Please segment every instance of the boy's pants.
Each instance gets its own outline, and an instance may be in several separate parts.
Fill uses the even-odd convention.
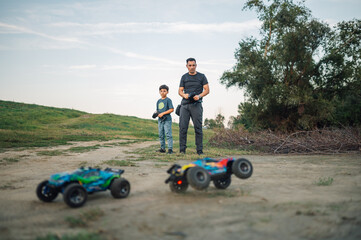
[[[190,118],[191,118],[194,126],[195,134],[196,149],[197,151],[198,152],[203,150],[203,141],[202,122],[203,110],[202,103],[198,102],[197,103],[193,103],[184,105],[182,105],[180,110],[179,129],[179,137],[180,151],[185,151],[187,146],[187,134]]]
[[[171,120],[165,121],[158,119],[159,141],[160,140],[161,149],[165,149],[166,145],[165,144],[165,136],[166,136],[168,144],[168,149],[173,149],[173,145],[172,128],[172,122]]]

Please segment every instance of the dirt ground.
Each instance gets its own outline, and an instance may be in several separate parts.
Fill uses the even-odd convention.
[[[113,199],[108,191],[89,195],[88,200],[84,206],[78,209],[69,208],[64,202],[61,194],[51,203],[45,203],[38,200],[35,191],[37,184],[54,173],[73,170],[85,162],[92,167],[110,159],[127,160],[131,151],[155,144],[151,142],[100,148],[96,150],[83,153],[71,153],[60,156],[39,156],[36,152],[43,151],[63,150],[74,146],[95,145],[95,141],[65,146],[17,151],[0,152],[0,193],[0,239],[34,239],[45,236],[50,233],[60,236],[82,233],[97,233],[103,239],[185,239],[189,240],[210,239],[332,239],[361,239],[361,154],[316,156],[262,155],[243,156],[252,162],[254,169],[252,177],[244,181],[232,175],[232,184],[225,190],[218,190],[212,185],[205,191],[198,191],[189,187],[185,194],[174,194],[164,182],[168,175],[165,171],[174,163],[151,161],[138,161],[133,167],[120,167],[126,171],[123,175],[131,184],[131,192],[127,199]],[[95,215],[94,219],[86,220],[84,226],[74,222],[92,211],[102,212]],[[321,186],[316,183],[333,180],[330,185]],[[186,154],[183,160],[176,163],[183,164],[188,162]],[[10,163],[10,159],[21,159],[16,162]]]

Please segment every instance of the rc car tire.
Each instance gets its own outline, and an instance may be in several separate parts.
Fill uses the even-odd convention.
[[[73,208],[81,207],[87,201],[87,197],[88,195],[86,190],[84,187],[77,183],[72,183],[65,187],[65,189],[63,195],[64,200],[67,205]]]
[[[208,187],[211,179],[209,174],[204,168],[197,166],[193,167],[191,167],[187,172],[187,180],[190,185],[194,188],[198,190],[202,190]]]
[[[253,167],[251,163],[251,162],[246,159],[242,158],[235,160],[232,165],[232,172],[238,177],[242,179],[246,179],[250,177],[252,175],[253,171]]]
[[[115,198],[125,198],[129,195],[130,191],[130,185],[128,181],[126,179],[122,178],[117,178],[119,179],[114,179],[114,180],[111,185],[110,189],[111,191],[111,195]]]
[[[53,201],[58,195],[58,191],[55,188],[48,186],[48,180],[45,180],[38,184],[36,191],[37,197],[41,200],[45,202],[49,202]]]
[[[213,182],[216,188],[221,189],[225,189],[229,187],[231,183],[231,176],[227,176],[217,179],[213,180]]]
[[[172,192],[181,193],[185,192],[187,189],[189,184],[188,183],[185,179],[176,179],[174,180],[169,182],[169,186]]]

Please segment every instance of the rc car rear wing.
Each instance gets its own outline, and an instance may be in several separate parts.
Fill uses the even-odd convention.
[[[112,172],[120,175],[120,174],[124,173],[124,170],[122,169],[106,168],[104,171]]]

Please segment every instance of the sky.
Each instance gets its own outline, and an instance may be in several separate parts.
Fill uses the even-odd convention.
[[[111,0],[0,0],[0,100],[4,100],[79,110],[96,114],[110,113],[150,119],[156,108],[156,101],[160,98],[159,85],[166,84],[170,89],[168,96],[176,107],[181,101],[178,91],[181,76],[187,72],[185,59],[193,56],[197,61],[197,71],[205,74],[209,82],[210,94],[204,98],[203,106],[204,112],[203,118],[213,119],[219,113],[226,117],[226,125],[230,116],[237,116],[239,103],[244,101],[244,91],[235,87],[227,88],[219,80],[223,72],[231,69],[235,63],[234,54],[241,40],[251,36],[258,36],[260,25],[255,12],[242,10],[245,0]],[[333,25],[338,22],[361,18],[361,0],[309,0],[305,3],[315,18]],[[178,123],[178,116],[172,113],[173,120]]]

